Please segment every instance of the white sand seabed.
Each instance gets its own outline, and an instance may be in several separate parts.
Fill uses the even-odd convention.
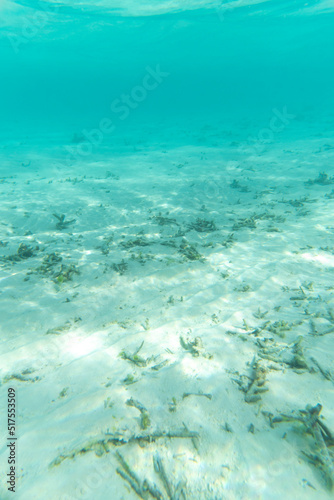
[[[317,137],[270,145],[256,158],[244,152],[236,162],[234,147],[192,146],[119,153],[106,151],[98,156],[85,158],[69,167],[63,164],[60,149],[35,151],[24,144],[2,149],[0,251],[1,374],[1,406],[5,408],[7,388],[13,385],[17,394],[17,498],[26,500],[51,499],[135,499],[139,497],[115,469],[120,466],[114,451],[118,450],[141,479],[153,482],[166,495],[163,485],[153,466],[153,456],[158,452],[173,486],[184,479],[188,499],[326,499],[332,496],[320,471],[306,460],[302,453],[315,454],[313,437],[291,422],[270,426],[266,411],[274,416],[322,403],[324,421],[330,429],[334,429],[334,376],[333,365],[334,333],[318,334],[333,327],[334,226],[333,222],[334,184],[304,184],[309,179],[317,179],[320,172],[330,172],[334,149],[323,148],[334,138]],[[136,442],[117,447],[110,445],[109,453],[89,449],[88,443],[115,432],[126,440],[135,435],[184,429],[183,424],[200,435],[196,447],[190,438],[163,438],[141,447]],[[236,380],[251,381],[254,356],[266,371],[266,391],[257,402],[248,403]],[[46,256],[54,253],[62,257],[62,265],[76,267],[70,281],[38,270]],[[307,368],[299,371],[287,362],[299,335]],[[125,404],[132,397],[148,410],[151,424],[147,429],[140,429],[140,410]],[[181,346],[180,336],[191,341],[200,336],[203,346],[197,357]],[[22,243],[34,249],[32,255],[15,262],[6,260]],[[198,218],[216,223],[216,231],[188,229]],[[139,367],[119,355],[123,351],[131,355],[143,344],[138,354],[147,364]],[[1,471],[7,471],[6,431],[1,437]],[[192,260],[181,249],[191,244],[206,260]],[[261,352],[259,341],[274,348],[271,360],[258,357]],[[75,222],[58,230],[55,213]],[[269,329],[280,320],[286,322],[281,335]],[[52,468],[48,466],[59,456],[78,452]],[[12,498],[1,476],[1,499]],[[210,393],[212,398],[196,395],[183,398],[183,393]],[[254,217],[253,224],[237,227],[241,220]],[[128,244],[140,237],[148,246]],[[151,368],[165,360],[167,364],[156,371]],[[135,383],[126,385],[126,376],[133,376]],[[224,244],[232,232],[234,239]],[[268,322],[261,332],[253,332]],[[160,215],[173,221],[154,218]],[[329,375],[326,380],[319,367]]]

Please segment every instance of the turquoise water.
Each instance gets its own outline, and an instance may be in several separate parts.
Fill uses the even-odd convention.
[[[26,134],[32,129],[37,132],[63,134],[75,126],[93,126],[106,116],[119,120],[119,114],[111,112],[110,107],[114,100],[141,84],[147,66],[154,68],[158,65],[166,76],[155,92],[151,91],[122,126],[181,121],[227,120],[238,115],[252,117],[267,113],[271,108],[285,105],[296,112],[312,106],[327,109],[333,104],[333,20],[330,2],[313,2],[306,6],[301,2],[221,2],[205,2],[178,4],[161,3],[140,5],[131,2],[125,7],[108,2],[99,2],[96,8],[82,1],[78,7],[71,2],[7,2],[2,2],[1,39],[2,72],[1,91],[3,97],[1,109],[2,120]]]
[[[334,429],[334,345],[333,244],[334,156],[334,3],[330,0],[303,2],[298,0],[168,1],[99,0],[95,2],[3,0],[0,5],[1,102],[0,113],[0,303],[1,408],[6,416],[8,387],[16,390],[16,425],[15,496],[20,499],[159,499],[190,500],[331,498],[334,482],[333,438],[327,428]],[[6,417],[1,417],[1,470],[9,473]],[[4,475],[0,479],[0,499],[13,498]]]

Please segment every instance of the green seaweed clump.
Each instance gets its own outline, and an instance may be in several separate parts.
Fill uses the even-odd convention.
[[[184,239],[179,248],[180,253],[188,260],[195,261],[201,261],[201,262],[205,261],[205,258],[198,252],[194,246],[189,244],[186,240],[185,241]]]
[[[137,238],[130,240],[129,240],[126,242],[121,242],[120,245],[121,246],[126,249],[129,249],[138,246],[148,246],[151,244],[146,238],[142,237],[137,237]]]
[[[8,256],[4,257],[1,257],[1,260],[7,262],[5,261],[12,262],[19,262],[23,260],[25,260],[34,256],[39,249],[38,245],[34,248],[23,243],[21,243],[18,248],[16,254],[12,254]]]
[[[64,325],[60,325],[60,326],[48,329],[46,333],[48,335],[50,334],[55,335],[59,335],[64,332],[69,330],[71,327],[72,326],[70,321],[67,321]]]
[[[235,244],[235,240],[234,233],[230,233],[226,239],[221,243],[222,246],[226,248],[230,248]]]
[[[161,226],[168,225],[175,225],[179,226],[179,225],[176,220],[176,219],[163,216],[162,215],[160,211],[159,214],[156,216],[152,216],[151,219],[159,225]]]
[[[285,337],[285,332],[291,330],[292,326],[287,322],[283,320],[279,320],[270,325],[267,329],[269,331],[283,338]]]
[[[72,264],[67,266],[68,265],[65,265],[61,264],[60,270],[54,276],[53,281],[57,283],[61,284],[68,281],[72,281],[74,274],[79,274],[79,272],[76,267],[76,266]]]
[[[181,335],[180,338],[180,343],[183,348],[187,351],[194,357],[199,357],[200,355],[208,359],[212,359],[213,355],[208,353],[205,353],[204,350],[203,343],[201,337],[197,337],[192,340],[188,338],[186,341]]]
[[[147,410],[140,402],[135,400],[131,398],[125,402],[129,406],[130,406],[134,407],[139,410],[141,415],[140,420],[140,425],[141,429],[146,430],[151,424],[150,418]]]
[[[66,217],[64,214],[60,215],[58,215],[54,213],[55,214],[51,214],[58,220],[58,223],[56,225],[56,229],[61,230],[65,229],[69,226],[73,224],[75,221],[75,219],[69,220],[70,221],[65,221],[65,217]]]
[[[146,367],[154,358],[154,356],[153,356],[149,358],[145,359],[138,355],[139,351],[140,351],[144,344],[144,340],[139,347],[135,350],[133,354],[127,353],[126,351],[122,350],[119,355],[121,358],[127,360],[131,362],[135,365],[139,367]]]
[[[194,230],[198,232],[213,232],[217,230],[217,228],[214,222],[215,221],[197,218],[195,222],[188,224],[188,228],[191,230]]]
[[[4,384],[13,380],[23,382],[30,382],[32,383],[37,381],[40,380],[40,376],[32,377],[27,376],[34,372],[36,370],[31,369],[27,369],[19,373],[12,373],[14,374],[7,375],[2,379],[2,383]]]
[[[55,267],[59,265],[63,258],[56,253],[52,253],[45,256],[42,261],[42,265],[37,268],[36,271],[41,274],[46,275],[52,275],[55,271]]]
[[[112,269],[121,275],[123,275],[128,268],[128,264],[122,258],[122,261],[120,263],[116,264],[117,263],[112,264]]]
[[[123,379],[123,383],[126,385],[130,385],[135,383],[139,380],[137,379],[135,379],[134,375],[130,374],[129,374]]]
[[[250,285],[246,284],[242,284],[239,286],[234,288],[234,291],[236,291],[244,293],[252,291],[252,289]]]
[[[308,185],[312,185],[316,184],[321,185],[329,185],[334,183],[334,176],[330,177],[329,177],[327,173],[323,172],[319,173],[318,177],[312,180],[313,179],[309,179],[305,184]]]
[[[72,281],[74,274],[80,274],[78,270],[74,264],[67,265],[62,263],[62,257],[57,253],[53,253],[47,255],[43,258],[41,266],[37,267],[34,271],[30,271],[30,275],[32,272],[40,274],[46,277],[50,277],[56,284],[62,284],[69,281]]]
[[[238,180],[234,179],[230,185],[230,186],[232,189],[236,189],[240,191],[241,192],[248,192],[251,190],[248,187],[248,186],[240,184],[240,182]]]
[[[293,357],[290,361],[289,364],[292,368],[301,369],[309,369],[308,365],[305,359],[303,350],[302,346],[303,336],[299,336],[297,340],[293,345],[292,349]]]
[[[235,231],[244,228],[255,229],[256,227],[256,221],[254,216],[249,218],[240,219],[236,221],[235,222],[233,226],[233,231]]]
[[[254,359],[251,365],[252,372],[251,373],[251,377],[242,376],[238,379],[233,379],[233,381],[237,383],[242,391],[245,393],[245,402],[252,403],[260,401],[262,398],[260,394],[265,392],[269,390],[265,385],[266,381],[266,369],[261,365],[260,361]]]

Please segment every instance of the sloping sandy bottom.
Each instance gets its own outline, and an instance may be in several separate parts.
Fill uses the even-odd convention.
[[[183,480],[187,499],[326,499],[331,497],[321,470],[308,462],[305,454],[317,454],[314,437],[294,421],[271,424],[269,419],[321,403],[323,422],[334,431],[334,376],[332,356],[334,349],[334,304],[332,276],[334,269],[333,181],[330,177],[334,153],[334,138],[327,137],[273,143],[254,158],[247,148],[202,146],[148,149],[118,154],[107,150],[97,156],[84,157],[70,166],[64,164],[60,148],[35,150],[23,145],[2,149],[0,241],[1,404],[5,409],[8,386],[17,389],[17,498],[26,500],[133,499],[140,498],[116,469],[124,469],[114,453],[118,450],[142,483],[146,478],[167,497],[161,474],[153,467],[153,457],[159,455],[173,490]],[[1,436],[1,470],[7,471],[6,433]],[[1,499],[12,498],[1,476]],[[148,444],[131,438],[150,435]],[[178,434],[185,437],[160,437],[162,432]],[[131,398],[146,411],[127,404]],[[189,431],[198,433],[198,438],[186,437]],[[327,171],[327,179],[318,175]]]

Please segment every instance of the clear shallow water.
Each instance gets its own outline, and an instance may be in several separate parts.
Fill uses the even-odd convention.
[[[1,403],[5,408],[8,383],[15,387],[18,397],[17,499],[139,499],[129,478],[120,477],[115,449],[119,449],[139,477],[155,483],[165,498],[173,498],[152,460],[159,454],[174,490],[181,483],[175,499],[330,499],[333,455],[329,445],[320,471],[299,456],[317,453],[317,437],[296,431],[294,424],[270,425],[270,417],[321,404],[325,423],[333,430],[333,298],[331,278],[333,269],[333,171],[334,5],[332,1],[156,1],[40,2],[3,0],[0,6],[1,101],[0,114],[0,223]],[[132,438],[164,431],[177,434],[141,447]],[[0,442],[1,469],[8,470],[6,445]],[[0,498],[11,498],[4,480],[0,479]],[[197,441],[176,433],[186,433],[184,425],[198,434]],[[256,382],[264,371],[266,382]]]
[[[154,68],[159,65],[163,73],[168,74],[154,91],[150,91],[121,125],[125,127],[131,123],[171,121],[197,118],[201,120],[237,116],[251,117],[270,112],[271,108],[284,105],[297,111],[309,106],[318,106],[325,109],[332,105],[333,71],[333,16],[330,3],[316,1],[306,7],[302,2],[228,2],[222,5],[212,2],[158,3],[150,4],[99,2],[92,7],[90,3],[56,2],[2,2],[1,10],[2,102],[2,123],[15,123],[15,127],[25,132],[31,127],[45,133],[66,131],[76,124],[92,126],[111,113],[110,106],[113,101],[142,83],[147,66]],[[119,114],[113,112],[115,121],[119,120]]]

